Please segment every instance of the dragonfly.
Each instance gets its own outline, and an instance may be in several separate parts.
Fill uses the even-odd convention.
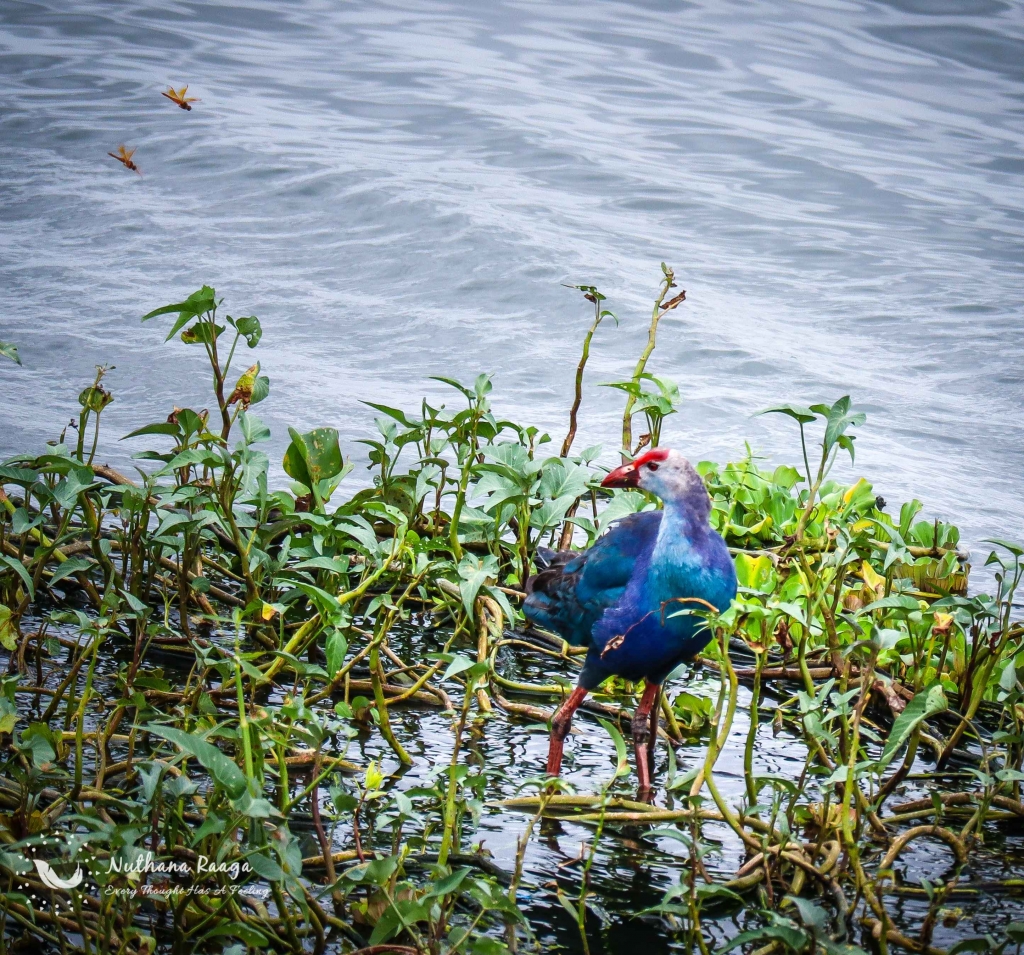
[[[122,144],[119,148],[117,153],[109,152],[108,155],[120,162],[127,168],[141,175],[140,171],[132,158],[136,149],[129,150]]]
[[[185,96],[189,87],[186,85],[179,90],[175,90],[172,85],[165,91],[160,94],[169,99],[184,110],[191,111],[191,103],[198,101],[198,98]]]

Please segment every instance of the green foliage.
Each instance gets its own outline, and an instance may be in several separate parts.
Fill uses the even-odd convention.
[[[4,740],[0,864],[15,875],[17,854],[43,831],[70,836],[69,863],[87,846],[111,860],[212,858],[237,869],[204,876],[226,899],[264,888],[273,895],[273,917],[248,904],[209,909],[188,898],[164,909],[161,944],[302,948],[329,925],[360,945],[401,944],[432,952],[498,952],[529,943],[530,933],[515,898],[471,841],[495,770],[466,752],[470,713],[491,718],[507,693],[558,694],[578,659],[545,643],[549,682],[540,687],[510,680],[500,661],[539,547],[588,543],[621,516],[658,505],[641,492],[602,489],[598,447],[570,455],[577,400],[562,453],[552,454],[550,435],[496,414],[488,375],[467,384],[441,378],[451,399],[407,409],[372,403],[378,435],[366,441],[371,485],[345,495],[340,484],[351,470],[336,429],[292,430],[283,463],[293,485],[275,490],[269,482],[268,428],[251,410],[270,390],[258,360],[238,377],[229,370],[237,347],[259,347],[264,331],[255,316],[217,319],[217,293],[207,287],[145,316],[174,316],[170,336],[206,349],[215,414],[183,407],[132,432],[138,479],[94,463],[102,418],[113,397],[103,385],[104,367],[80,394],[76,438],[0,463],[0,640],[10,668],[0,687],[0,733]],[[747,834],[793,897],[757,911],[724,950],[776,942],[776,950],[854,952],[823,905],[804,898],[791,855],[835,846],[852,859],[866,840],[868,812],[880,814],[926,740],[941,766],[992,715],[983,754],[972,762],[980,820],[996,799],[1018,804],[1024,759],[1024,633],[1013,606],[1024,571],[1024,547],[993,541],[994,593],[970,595],[956,527],[923,515],[917,500],[892,513],[864,478],[847,485],[828,477],[839,452],[853,453],[853,430],[866,421],[845,396],[833,403],[772,408],[799,425],[803,467],[762,468],[750,452],[738,463],[697,465],[712,498],[711,520],[733,550],[740,590],[734,605],[708,621],[715,638],[704,661],[721,674],[717,701],[702,689],[668,690],[669,727],[682,738],[707,740],[707,763],[682,777],[670,749],[670,792],[691,826],[660,828],[691,854],[682,879],[651,912],[696,943],[704,912],[750,900],[751,874],[724,886],[697,878],[708,851],[698,823],[738,697],[731,651],[754,657],[741,676],[755,688],[748,752],[756,745],[762,673],[797,679],[779,696],[775,724],[807,758],[800,781],[747,771],[747,799],[740,811],[716,799],[717,818]],[[423,769],[415,788],[374,761],[360,767],[346,759],[349,740],[374,733],[402,765],[413,761],[389,713],[397,703],[452,709],[452,757]],[[604,917],[587,875],[632,758],[619,725],[602,720],[616,756],[587,824],[599,827],[581,866],[579,894],[552,893],[585,934],[589,917]],[[666,267],[647,350],[632,380],[614,384],[627,398],[626,422],[643,413],[652,445],[681,400],[675,384],[645,372],[658,319],[682,300]],[[95,951],[132,936],[142,903],[131,895],[90,905],[79,934]],[[848,866],[826,877],[866,898],[877,877]],[[415,655],[406,664],[391,645],[396,633],[411,634]],[[590,335],[607,315],[600,292],[580,286],[596,309]],[[615,702],[631,704],[635,688],[618,682],[606,691]],[[126,872],[100,873],[104,888],[130,888]],[[806,440],[815,426],[821,432],[813,470]],[[328,849],[344,838],[352,848],[336,860]],[[97,660],[109,670],[99,690]]]

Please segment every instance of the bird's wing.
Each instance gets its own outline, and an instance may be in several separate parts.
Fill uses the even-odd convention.
[[[566,552],[538,554],[544,568],[527,582],[528,595],[523,611],[532,623],[557,632],[574,645],[589,645],[593,626],[604,611],[615,604],[623,595],[639,559],[653,550],[661,520],[661,511],[649,511],[630,515],[617,522],[588,550],[581,553]]]

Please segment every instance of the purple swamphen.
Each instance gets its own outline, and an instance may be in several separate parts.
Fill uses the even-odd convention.
[[[678,664],[694,657],[711,640],[711,631],[702,617],[677,611],[710,607],[724,613],[737,589],[734,566],[723,538],[709,525],[711,502],[700,475],[678,451],[655,449],[608,473],[601,486],[639,488],[657,495],[664,502],[664,510],[634,513],[618,521],[585,552],[539,550],[539,572],[527,581],[524,614],[531,623],[558,633],[573,645],[589,647],[577,686],[553,717],[547,769],[548,776],[559,775],[565,739],[574,713],[588,693],[612,675],[647,683],[631,724],[641,793],[649,794],[661,683]]]

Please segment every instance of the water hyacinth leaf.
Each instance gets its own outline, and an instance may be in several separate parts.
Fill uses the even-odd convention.
[[[456,891],[464,880],[469,874],[471,870],[469,867],[463,867],[439,879],[429,890],[429,895],[434,896],[443,896],[448,895]]]
[[[23,535],[33,528],[45,522],[45,514],[39,514],[32,518],[28,511],[23,507],[17,507],[11,517],[11,524],[12,530],[15,535]]]
[[[225,330],[225,326],[215,324],[211,322],[200,321],[181,332],[180,339],[184,344],[211,344],[216,341]]]
[[[391,855],[383,858],[360,864],[349,869],[343,874],[343,878],[351,881],[382,885],[388,881],[397,868],[399,860],[397,856]]]
[[[257,416],[246,410],[239,412],[238,421],[242,434],[247,445],[255,444],[267,440],[271,437],[270,428]]]
[[[53,586],[61,580],[70,575],[83,572],[89,569],[93,566],[91,561],[87,559],[79,557],[66,559],[55,571],[49,581],[49,585]]]
[[[790,951],[795,953],[804,952],[811,941],[810,935],[791,923],[789,925],[777,923],[741,932],[722,947],[716,950],[716,955],[724,955],[728,952],[750,943],[780,942]]]
[[[784,404],[762,410],[756,413],[757,416],[775,413],[785,415],[792,418],[802,424],[813,422],[816,418],[815,412],[811,409],[807,407],[790,404]]]
[[[773,592],[776,580],[774,569],[770,558],[764,554],[756,556],[742,552],[735,555],[735,564],[738,584],[742,587],[767,593]]]
[[[254,315],[233,319],[228,315],[227,320],[246,341],[247,346],[251,349],[256,347],[262,336],[262,328],[259,319]]]
[[[188,754],[195,757],[217,783],[221,785],[232,799],[238,799],[247,788],[247,781],[245,775],[236,763],[215,746],[196,734],[191,734],[171,727],[149,724],[145,726],[146,731],[169,741]]]
[[[883,770],[892,760],[898,750],[923,721],[947,709],[949,704],[941,684],[936,684],[928,689],[918,692],[894,722],[878,762],[879,771]]]
[[[108,405],[113,401],[113,395],[100,385],[92,385],[83,390],[79,395],[78,401],[81,406],[86,409],[95,413],[100,413]]]
[[[2,466],[0,469],[0,478],[6,483],[18,484],[24,486],[29,486],[35,482],[39,476],[37,471],[25,468],[10,466]]]
[[[18,633],[16,628],[12,622],[12,611],[5,605],[0,603],[0,646],[12,653],[17,647],[17,639]],[[9,729],[4,732],[10,732]]]
[[[260,370],[260,364],[258,361],[241,374],[228,400],[228,405],[239,403],[242,408],[247,408],[252,402],[254,386]]]
[[[246,860],[254,871],[262,878],[271,882],[283,882],[286,874],[276,860],[261,852],[256,852],[247,856]]]
[[[193,293],[183,302],[168,305],[155,309],[143,316],[142,323],[158,316],[177,313],[177,318],[165,340],[168,341],[191,320],[214,310],[216,306],[215,292],[213,288],[205,285]]]
[[[347,640],[340,630],[334,629],[327,636],[325,648],[327,663],[327,673],[332,680],[343,666],[348,647]]]
[[[181,429],[178,424],[171,422],[158,422],[135,430],[124,436],[121,440],[125,440],[136,437],[152,435],[164,435],[176,437],[180,435]]]
[[[474,666],[475,661],[464,655],[460,654],[456,654],[442,676],[442,681],[446,680]]]
[[[24,565],[17,559],[0,553],[0,563],[7,566],[17,574],[21,579],[25,586],[30,599],[34,599],[35,592],[32,579]]]
[[[301,434],[293,428],[289,428],[291,443],[286,451],[283,461],[284,470],[292,478],[309,488],[319,508],[323,504],[319,491],[320,482],[336,477],[342,472],[344,464],[340,448],[338,431],[333,428],[323,427]]]
[[[620,732],[616,726],[607,720],[599,718],[599,721],[614,743],[616,751],[617,761],[615,776],[620,777],[629,774],[629,768],[626,745],[624,740]]]
[[[0,356],[5,357],[19,365],[22,364],[16,344],[0,341]]]
[[[257,375],[252,388],[250,403],[252,405],[260,403],[268,397],[270,392],[270,381],[268,376],[264,375]]]

